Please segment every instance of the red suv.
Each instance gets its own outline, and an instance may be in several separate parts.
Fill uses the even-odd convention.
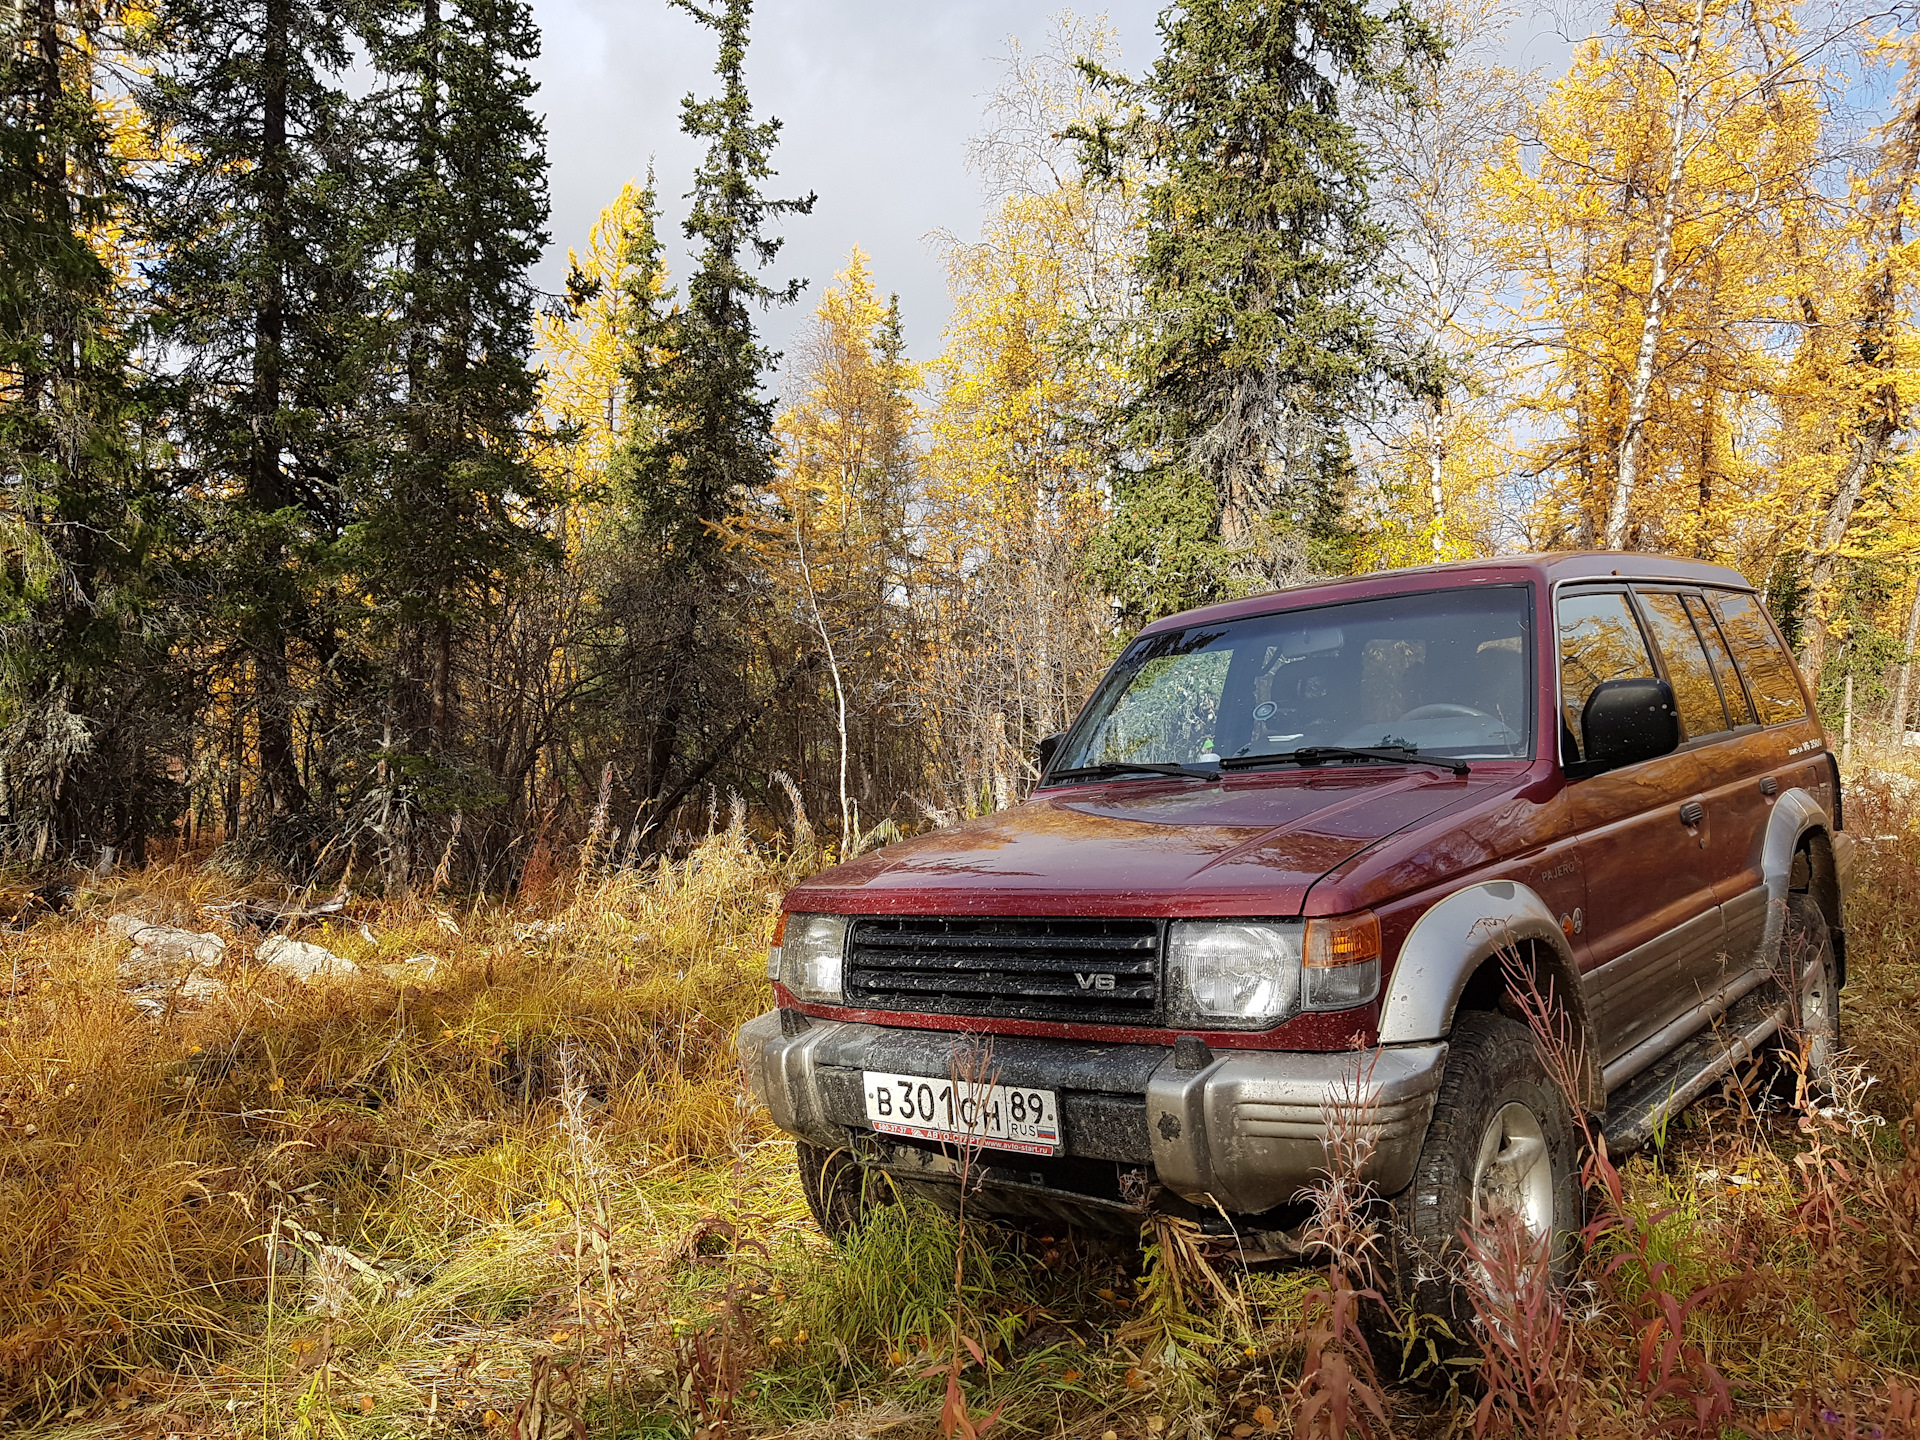
[[[834,1234],[857,1222],[877,1188],[952,1197],[964,1145],[983,1210],[1133,1231],[1155,1209],[1238,1235],[1246,1253],[1295,1254],[1338,1113],[1361,1115],[1365,1179],[1390,1203],[1403,1248],[1442,1256],[1469,1219],[1503,1209],[1538,1235],[1574,1228],[1580,1206],[1573,1118],[1517,1011],[1510,968],[1516,956],[1577,1044],[1581,1097],[1616,1153],[1639,1144],[1743,1057],[1792,1029],[1821,1065],[1837,1043],[1848,860],[1838,770],[1799,674],[1752,586],[1728,568],[1648,555],[1582,553],[1518,557],[1338,581],[1206,608],[1153,623],[1128,644],[1068,732],[1041,744],[1041,784],[1023,805],[885,848],[815,876],[789,893],[769,964],[779,1008],[744,1025],[737,1044],[754,1092],[799,1143],[801,1175],[818,1221]]]

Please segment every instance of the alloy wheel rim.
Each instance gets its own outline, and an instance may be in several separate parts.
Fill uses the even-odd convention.
[[[1516,1101],[1504,1105],[1483,1131],[1473,1170],[1473,1200],[1476,1222],[1484,1225],[1503,1215],[1515,1216],[1534,1240],[1550,1232],[1553,1222],[1553,1182],[1551,1158],[1541,1122],[1528,1106]]]
[[[1799,1016],[1809,1073],[1816,1076],[1823,1075],[1832,1062],[1836,1039],[1836,1031],[1833,1014],[1830,966],[1823,955],[1816,954],[1805,970],[1800,996]]]

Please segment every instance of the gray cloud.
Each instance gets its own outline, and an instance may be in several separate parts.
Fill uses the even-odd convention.
[[[1053,6],[991,0],[762,0],[755,13],[747,77],[758,116],[777,116],[784,124],[770,196],[819,195],[813,215],[782,221],[785,246],[766,278],[804,277],[809,285],[799,304],[764,317],[763,337],[784,350],[855,243],[871,255],[877,285],[900,294],[910,352],[923,359],[936,352],[948,308],[943,265],[930,233],[977,234],[982,208],[981,188],[964,166],[967,141],[981,128],[984,99],[997,83],[1009,35],[1033,48],[1044,40]],[[712,93],[712,35],[664,0],[533,0],[545,45],[536,73],[547,118],[553,206],[552,244],[536,278],[550,292],[562,288],[568,247],[584,247],[590,225],[624,182],[655,164],[676,277],[688,269],[678,230],[700,148],[678,131],[681,97]],[[1523,12],[1508,39],[1508,64],[1559,66],[1587,18],[1588,0],[1555,0]],[[1138,72],[1158,50],[1154,21],[1163,0],[1111,0],[1104,11],[1118,33],[1124,64]]]
[[[910,352],[925,357],[937,348],[947,309],[943,264],[928,235],[944,228],[964,237],[977,232],[982,204],[979,186],[963,161],[1011,34],[1037,45],[1047,31],[1047,8],[1002,0],[950,3],[902,0],[766,0],[756,8],[747,76],[757,113],[784,122],[772,196],[819,195],[813,215],[781,222],[786,244],[767,278],[805,277],[809,288],[798,305],[766,316],[762,334],[783,349],[856,242],[871,255],[877,285],[900,294]],[[548,291],[562,287],[568,246],[583,248],[590,225],[626,180],[645,175],[650,156],[656,166],[666,228],[676,241],[700,147],[678,132],[680,100],[689,92],[705,96],[714,85],[711,34],[663,0],[534,0],[545,54],[536,67],[548,128],[553,208],[552,245],[536,279]],[[1131,65],[1152,54],[1158,0],[1127,0],[1107,7]],[[684,249],[675,244],[673,269],[682,277],[687,267]]]

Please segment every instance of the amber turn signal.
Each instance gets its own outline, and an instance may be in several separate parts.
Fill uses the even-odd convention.
[[[770,982],[778,982],[781,977],[781,953],[787,921],[787,914],[783,911],[777,916],[774,930],[770,942],[767,970],[767,977]]]
[[[1303,962],[1306,967],[1320,969],[1362,964],[1379,959],[1381,954],[1381,932],[1378,918],[1372,911],[1361,911],[1349,915],[1327,918],[1312,918],[1307,921]]]
[[[1301,1009],[1308,1011],[1333,1011],[1351,1009],[1371,1001],[1378,992],[1381,967],[1381,931],[1377,916],[1369,910],[1342,916],[1307,920],[1303,952]]]

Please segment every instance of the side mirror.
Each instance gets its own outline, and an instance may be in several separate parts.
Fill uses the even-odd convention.
[[[1590,695],[1583,710],[1581,725],[1584,738],[1584,759],[1565,768],[1571,777],[1592,775],[1670,753],[1680,744],[1679,722],[1673,691],[1668,681],[1652,677],[1632,677],[1602,682]]]
[[[1040,774],[1044,777],[1059,746],[1064,738],[1064,732],[1057,732],[1044,737],[1037,742],[1035,749],[1037,763]]]

